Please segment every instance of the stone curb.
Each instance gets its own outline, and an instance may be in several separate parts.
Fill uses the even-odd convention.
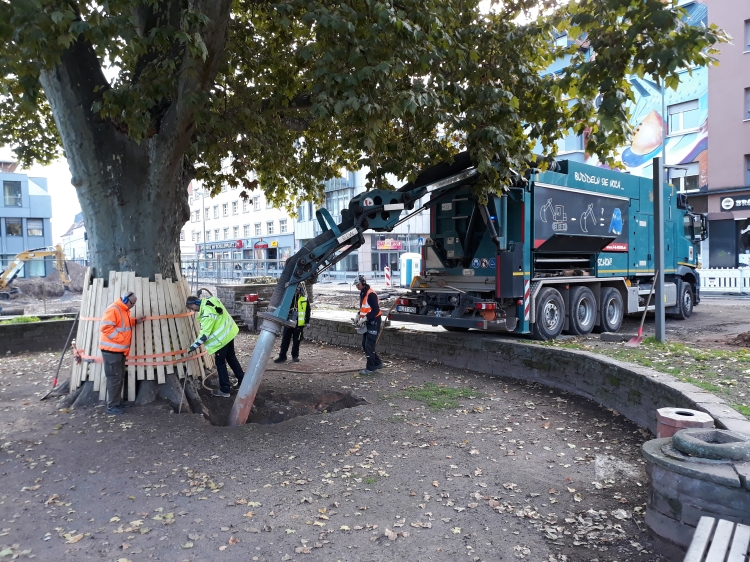
[[[714,418],[717,427],[750,434],[750,421],[718,397],[691,384],[680,381],[675,377],[655,370],[583,351],[554,348],[512,340],[505,337],[481,333],[452,333],[411,329],[405,325],[386,327],[377,348],[384,353],[412,359],[434,362],[491,375],[538,383],[592,400],[607,408],[615,410],[639,426],[656,434],[656,410],[665,407],[689,408],[706,412]],[[348,322],[333,312],[315,311],[310,326],[305,330],[306,338],[340,346],[360,348],[362,335],[357,334]]]

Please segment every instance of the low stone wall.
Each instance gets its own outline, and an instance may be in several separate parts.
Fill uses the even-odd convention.
[[[239,301],[235,302],[235,314],[239,314],[243,321],[250,331],[258,331],[259,327],[259,321],[257,316],[258,312],[266,310],[268,306],[268,301],[264,300],[265,301],[247,302]]]
[[[65,345],[72,326],[77,322],[76,318],[66,320],[55,320],[18,324],[0,325],[0,356],[25,352],[35,352],[52,350],[61,352]]]
[[[277,284],[246,284],[244,285],[218,285],[216,289],[218,297],[226,307],[230,314],[240,313],[236,309],[236,302],[241,301],[246,294],[258,294],[259,299],[269,300]]]
[[[750,434],[750,422],[718,397],[690,384],[681,382],[674,377],[650,369],[585,352],[543,346],[481,333],[465,333],[433,332],[389,327],[383,333],[378,346],[379,351],[397,356],[426,361],[436,361],[445,365],[493,375],[539,383],[590,399],[607,408],[614,409],[638,425],[656,434],[656,409],[664,407],[692,408],[706,412],[714,418],[718,427]],[[306,330],[306,338],[349,347],[361,347],[361,337],[346,321],[330,319],[314,314],[312,323]]]

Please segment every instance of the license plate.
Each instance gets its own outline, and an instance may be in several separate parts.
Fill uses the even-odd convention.
[[[397,311],[400,312],[408,313],[412,313],[416,314],[417,312],[417,308],[415,307],[401,306],[397,306]]]

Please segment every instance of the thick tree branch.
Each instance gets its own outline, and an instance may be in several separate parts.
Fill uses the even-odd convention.
[[[197,60],[186,51],[180,70],[177,88],[177,98],[167,111],[161,123],[158,147],[161,159],[177,164],[189,146],[194,128],[194,117],[199,108],[198,101],[201,95],[208,92],[214,81],[227,38],[228,25],[232,0],[190,0],[190,9],[197,11],[208,17],[209,23],[200,33],[207,50],[205,61]]]

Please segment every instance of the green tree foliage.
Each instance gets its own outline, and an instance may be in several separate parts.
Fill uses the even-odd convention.
[[[219,0],[0,0],[0,143],[11,144],[22,163],[48,162],[60,155],[63,116],[75,108],[49,102],[40,78],[54,79],[56,66],[76,49],[93,50],[101,69],[81,61],[80,74],[99,75],[107,79],[66,85],[93,91],[72,92],[82,102],[75,119],[107,124],[138,143],[164,135],[179,136],[184,128],[190,137],[174,149],[194,167],[191,173],[216,192],[224,183],[250,189],[259,185],[274,203],[291,207],[303,198],[320,198],[322,181],[337,175],[340,169],[368,166],[370,185],[382,185],[388,172],[402,178],[413,177],[422,167],[468,147],[490,187],[500,188],[514,170],[522,169],[536,145],[546,154],[555,155],[555,142],[568,131],[587,132],[587,150],[607,160],[630,136],[625,103],[633,98],[628,75],[653,75],[676,87],[680,69],[711,63],[715,45],[727,38],[719,29],[687,26],[674,0],[505,0],[494,4],[490,13],[480,13],[478,0],[235,0],[212,13],[206,8]],[[166,128],[163,122],[176,107],[181,111],[183,129]],[[570,46],[556,46],[554,37],[562,31],[583,41]],[[545,69],[562,56],[571,62],[560,74],[545,74]],[[222,18],[229,19],[226,33],[211,35],[208,30]],[[66,142],[67,153],[87,148]],[[205,64],[217,52],[218,65]],[[592,47],[594,56],[586,56],[585,46]]]

